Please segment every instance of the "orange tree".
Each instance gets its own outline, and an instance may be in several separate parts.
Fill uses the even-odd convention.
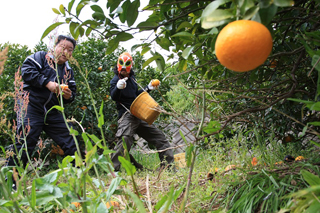
[[[109,39],[106,55],[112,54],[121,42],[128,41],[133,38],[133,34],[146,31],[154,34],[153,41],[146,40],[139,44],[134,45],[133,48],[140,48],[142,53],[151,52],[151,57],[143,64],[142,68],[147,67],[152,61],[156,62],[159,70],[163,71],[167,68],[165,60],[160,51],[152,51],[152,45],[156,44],[163,50],[171,50],[168,59],[172,59],[180,73],[176,78],[186,75],[192,75],[195,79],[199,79],[198,83],[187,82],[185,86],[191,91],[206,88],[206,109],[211,115],[212,121],[218,120],[221,126],[220,131],[233,122],[238,122],[247,128],[258,127],[264,133],[272,128],[280,139],[287,131],[292,131],[296,135],[303,130],[305,124],[317,118],[316,114],[308,108],[301,110],[302,104],[286,100],[291,98],[317,101],[318,85],[317,79],[319,67],[319,34],[317,21],[319,1],[313,0],[309,1],[273,0],[259,1],[255,0],[245,1],[218,0],[214,1],[190,0],[182,1],[164,0],[151,0],[143,9],[139,8],[143,1],[135,0],[90,1],[83,0],[79,2],[70,1],[68,5],[60,5],[54,12],[61,15],[66,20],[49,26],[42,36],[45,36],[56,27],[62,24],[68,24],[70,28],[70,33],[76,38],[89,35],[93,31],[99,33],[103,39]],[[267,60],[260,66],[255,69],[245,73],[236,73],[226,68],[220,64],[215,55],[215,41],[221,29],[228,23],[241,19],[254,20],[263,24],[269,29],[273,39],[273,45],[272,52]],[[82,8],[91,6],[92,12],[92,18],[83,21],[81,15]],[[142,16],[145,11],[151,11],[150,15],[141,22],[137,23],[137,16]],[[214,128],[197,139],[201,140],[217,133]],[[305,132],[313,135],[317,134],[313,128]],[[277,66],[271,65],[271,60],[277,60]],[[216,110],[217,106],[224,112]]]

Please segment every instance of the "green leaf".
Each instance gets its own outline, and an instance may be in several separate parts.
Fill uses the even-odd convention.
[[[223,25],[230,22],[232,19],[233,17],[234,19],[233,11],[229,9],[221,10],[223,9],[218,9],[209,15],[205,17],[201,17],[201,27],[205,29],[209,29],[215,27]]]
[[[191,28],[194,26],[192,24],[186,21],[185,21],[183,22],[179,25],[179,26],[176,31],[178,31],[182,29],[186,30]]]
[[[159,57],[155,60],[158,68],[161,72],[163,72],[165,68],[165,61],[162,55],[159,54],[160,57]]]
[[[278,7],[273,4],[268,7],[266,8],[260,8],[259,13],[261,21],[261,23],[265,25],[266,26],[272,21],[277,12]]]
[[[64,108],[58,105],[54,105],[56,106],[51,107],[47,112],[45,115],[44,121],[46,125],[46,118],[48,114],[51,110],[56,109],[61,112],[65,111],[64,110]]]
[[[109,39],[108,45],[106,51],[106,55],[108,55],[114,52],[114,51],[119,45],[119,41],[115,38],[110,40]]]
[[[148,52],[151,48],[148,46],[146,47],[144,47],[141,52],[141,55],[143,55]]]
[[[312,65],[316,70],[320,72],[320,56],[318,55],[314,55],[312,58]],[[319,83],[318,86],[320,86]]]
[[[243,18],[244,20],[248,20],[252,18],[259,10],[259,7],[255,6],[253,7],[252,7],[248,10],[246,12]]]
[[[11,200],[5,200],[1,199],[0,202],[0,206],[3,207],[13,207],[13,201]],[[8,211],[6,212],[10,213],[12,212]],[[5,210],[4,213],[6,213]]]
[[[76,29],[79,25],[79,23],[75,22],[71,22],[69,25],[69,30],[71,34],[75,39],[76,36]]]
[[[84,6],[88,4],[90,2],[86,1],[82,1],[77,5],[76,10],[76,16],[80,16],[79,15]]]
[[[132,34],[124,32],[120,32],[116,37],[116,38],[119,42],[122,41],[127,41],[133,38]]]
[[[142,68],[143,69],[147,66],[152,62],[156,60],[156,59],[160,57],[161,56],[158,55],[154,56],[150,58],[143,63]]]
[[[274,0],[274,4],[279,7],[285,7],[294,6],[294,1],[290,0]]]
[[[134,175],[134,174],[136,171],[136,169],[134,165],[132,165],[132,163],[124,158],[125,157],[119,156],[118,158],[122,166],[123,167],[124,167],[128,175],[130,176]]]
[[[116,177],[114,178],[113,178],[108,188],[108,190],[106,194],[106,201],[109,201],[111,197],[117,189],[123,179],[120,177]]]
[[[144,21],[146,22],[142,22],[137,25],[137,29],[138,27],[141,31],[145,30],[156,29],[156,28],[158,25],[158,23],[157,22],[149,21]]]
[[[309,122],[308,124],[315,126],[320,126],[320,122]]]
[[[92,161],[93,158],[97,152],[97,146],[93,146],[92,150],[91,148],[89,152],[87,149],[87,152],[85,156],[85,161],[87,164],[88,166],[88,163]]]
[[[95,12],[92,14],[92,18],[94,18],[96,20],[104,21],[106,19],[106,15],[105,17],[104,13],[99,12]]]
[[[186,152],[185,150],[186,155],[185,157],[187,166],[190,167],[191,165],[192,159],[194,152],[194,148],[195,148],[193,144],[191,142],[190,145],[186,148]]]
[[[71,10],[74,4],[75,0],[71,0],[68,5],[68,11],[72,11]]]
[[[96,210],[96,213],[102,213],[109,212],[107,207],[102,201],[98,206]]]
[[[189,56],[192,52],[194,48],[194,46],[190,46],[186,48],[182,53],[182,57],[187,60]]]
[[[131,3],[130,8],[131,9],[127,10],[127,14],[126,18],[128,26],[131,27],[135,22],[137,18],[139,13],[138,10],[140,6],[140,0],[136,0]]]
[[[104,124],[104,120],[103,105],[103,101],[100,107],[99,114],[98,125],[99,129],[100,127],[101,129]]]
[[[320,149],[320,144],[312,140],[309,141],[316,146],[318,146]]]
[[[104,14],[104,12],[100,6],[96,5],[92,5],[91,8],[93,11]]]
[[[142,213],[146,213],[146,211],[145,207],[143,203],[137,195],[132,192],[128,190],[126,190],[127,194],[131,197],[137,209],[137,212]]]
[[[52,8],[53,12],[59,15],[60,15],[60,13],[58,9],[54,8]]]
[[[171,185],[170,190],[167,195],[167,198],[164,204],[159,210],[158,212],[168,212],[171,206],[174,201],[173,196],[174,198],[174,186],[172,186]]]
[[[39,206],[47,204],[52,201],[56,199],[62,198],[63,196],[61,189],[55,186],[51,193],[50,192],[45,190],[41,191],[36,191],[36,205]],[[29,203],[27,197],[26,197],[19,203],[22,205],[29,205]]]
[[[203,128],[203,131],[207,133],[208,134],[210,134],[219,130],[220,128],[221,130],[221,123],[220,125],[219,121],[210,121],[207,126]]]
[[[35,182],[35,178],[32,182],[31,195],[31,201],[30,205],[32,208],[35,207],[36,203],[36,191]]]
[[[52,31],[57,27],[65,23],[66,22],[57,22],[51,25],[45,30],[40,39],[41,40],[45,37]]]
[[[194,37],[194,35],[188,32],[184,31],[183,32],[179,32],[171,36],[172,37]]]
[[[210,17],[220,5],[224,4],[231,1],[232,0],[218,0],[214,1],[207,5],[205,9],[204,9],[202,13],[201,18]]]
[[[66,15],[65,10],[63,5],[61,4],[59,7],[60,12],[65,16]]]
[[[313,174],[308,171],[304,170],[301,170],[301,173],[305,181],[311,186],[313,186],[320,185],[320,178],[317,176]]]
[[[92,141],[97,144],[98,143],[101,141],[98,137],[92,134],[88,134],[88,136],[92,139],[90,140],[94,140]]]
[[[130,8],[131,3],[130,0],[126,0],[122,5],[121,8],[122,6],[123,11],[119,16],[120,21],[123,23],[125,23],[125,22],[127,18],[127,14],[128,8]]]
[[[164,49],[169,51],[169,46],[170,48],[171,44],[170,40],[164,37],[156,39],[156,42]]]
[[[110,13],[111,13],[119,6],[122,1],[123,0],[108,0],[107,3],[107,8],[110,8]]]

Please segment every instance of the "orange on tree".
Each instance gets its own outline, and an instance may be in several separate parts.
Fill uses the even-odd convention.
[[[270,66],[268,67],[272,68],[275,68],[277,66],[278,62],[278,61],[274,59],[270,62]]]
[[[151,85],[155,87],[160,85],[160,81],[158,79],[154,79],[153,81],[152,79]]]
[[[98,67],[98,70],[101,71],[102,71],[102,66]]]
[[[258,22],[249,20],[238,20],[230,23],[225,26],[220,32],[216,40],[215,47],[216,56],[221,64],[227,68],[234,71],[239,72],[244,72],[252,70],[256,68],[265,62],[271,52],[273,43],[271,34],[269,30],[262,24]]]

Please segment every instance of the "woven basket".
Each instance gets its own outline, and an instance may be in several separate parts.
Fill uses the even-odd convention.
[[[159,108],[159,104],[146,92],[144,91],[134,100],[130,108],[130,110],[131,114],[132,114],[138,118],[146,122],[150,125],[156,120],[160,113],[157,109]]]
[[[185,154],[186,153],[178,153],[180,154],[175,154],[174,157],[174,161],[176,166],[180,168],[182,168],[186,167]]]

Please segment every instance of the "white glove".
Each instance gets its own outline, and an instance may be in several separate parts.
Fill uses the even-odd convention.
[[[159,85],[155,86],[152,85],[153,80],[152,79],[148,85],[148,89],[151,90],[157,89],[160,85],[160,83],[159,81]]]
[[[117,82],[117,88],[120,89],[124,89],[126,86],[126,80],[129,78],[125,77],[127,78],[121,79]]]

